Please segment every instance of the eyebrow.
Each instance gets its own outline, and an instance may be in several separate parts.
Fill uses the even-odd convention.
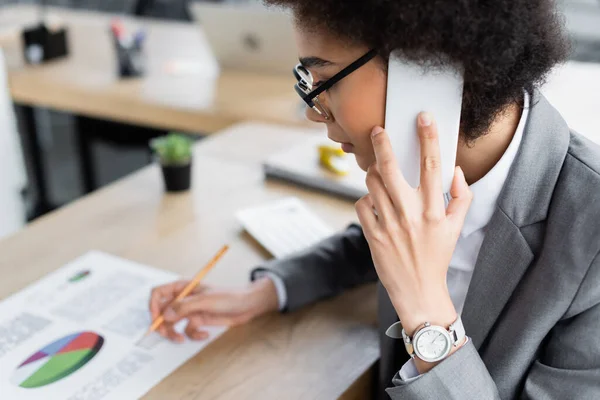
[[[309,56],[311,57],[303,57],[299,58],[299,61],[301,65],[307,68],[314,67],[321,67],[330,66],[335,64],[334,62],[317,57]]]

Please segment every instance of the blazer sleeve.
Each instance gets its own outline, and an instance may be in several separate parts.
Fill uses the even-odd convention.
[[[600,399],[600,320],[600,259],[597,255],[566,314],[552,329],[544,346],[524,378],[523,390],[514,398],[534,400],[554,400],[574,398],[581,399]],[[470,342],[418,379],[409,383],[402,382],[397,373],[393,380],[394,386],[386,390],[392,400],[457,399],[500,399],[497,388],[472,342]]]
[[[336,295],[344,290],[364,283],[375,282],[377,278],[369,248],[361,227],[356,224],[352,224],[346,230],[324,240],[311,248],[284,259],[271,261],[255,269],[251,273],[252,281],[265,272],[270,272],[281,278],[285,285],[287,301],[284,311],[292,311],[323,298]]]

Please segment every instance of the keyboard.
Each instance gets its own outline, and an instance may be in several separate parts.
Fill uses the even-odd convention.
[[[236,213],[236,217],[248,233],[276,258],[282,258],[311,246],[333,234],[333,230],[328,226],[300,200],[294,197],[289,197],[259,206],[241,210]]]

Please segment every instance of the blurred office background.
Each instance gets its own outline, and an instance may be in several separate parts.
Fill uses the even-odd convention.
[[[45,173],[47,177],[48,197],[53,204],[60,205],[67,203],[83,195],[86,189],[82,182],[84,178],[81,168],[80,154],[75,135],[75,123],[91,124],[89,129],[104,129],[116,132],[131,132],[135,137],[137,127],[127,125],[103,125],[97,121],[79,120],[74,115],[43,109],[36,109],[35,116],[39,128],[40,144],[46,157]],[[559,6],[566,18],[566,24],[574,43],[572,59],[578,61],[589,63],[600,63],[600,0],[559,0]],[[93,10],[105,12],[187,22],[193,23],[188,11],[188,0],[46,0],[47,5],[84,10]],[[148,164],[150,160],[147,149],[139,146],[124,146],[106,141],[98,141],[90,144],[92,161],[94,166],[94,188],[103,186]],[[30,216],[34,216],[32,207],[37,195],[34,185],[28,185],[28,189],[24,192],[25,203]],[[17,108],[17,118],[24,149],[30,145],[23,133],[25,129],[23,112]],[[37,0],[0,0],[0,5],[21,4],[38,4]],[[29,176],[31,181],[32,160],[29,152],[24,151]],[[230,0],[229,3],[244,3],[243,0]],[[5,172],[0,170],[0,181]]]
[[[76,118],[72,115],[51,110],[37,109],[36,117],[43,148],[46,158],[48,182],[48,194],[53,205],[63,205],[85,194],[85,189],[81,183],[82,171],[78,164],[76,142],[74,135]],[[188,8],[189,0],[45,0],[44,4],[76,10],[87,10],[134,16],[193,23]],[[100,141],[92,145],[95,186],[101,187],[148,164],[149,159],[147,150],[136,146],[114,146],[107,142]],[[42,0],[0,0],[0,5],[23,4],[38,5]],[[194,0],[215,3],[225,3],[229,4],[258,2],[258,0]],[[29,209],[37,195],[34,187],[30,187],[24,195]],[[16,113],[19,125],[19,132],[23,133],[25,128],[22,114],[17,107]],[[137,135],[137,127],[129,126],[119,126],[120,130],[131,131],[132,136]],[[26,157],[28,170],[32,170],[30,157]],[[116,125],[108,124],[103,129],[114,129]]]

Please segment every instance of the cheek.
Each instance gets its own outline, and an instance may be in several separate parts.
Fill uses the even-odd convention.
[[[382,82],[374,82],[370,84],[361,83],[360,87],[355,89],[348,95],[344,94],[343,100],[338,102],[334,112],[335,121],[339,126],[346,136],[354,145],[357,162],[361,168],[366,170],[375,160],[370,134],[372,130],[376,126],[383,126],[385,117],[385,80]]]

